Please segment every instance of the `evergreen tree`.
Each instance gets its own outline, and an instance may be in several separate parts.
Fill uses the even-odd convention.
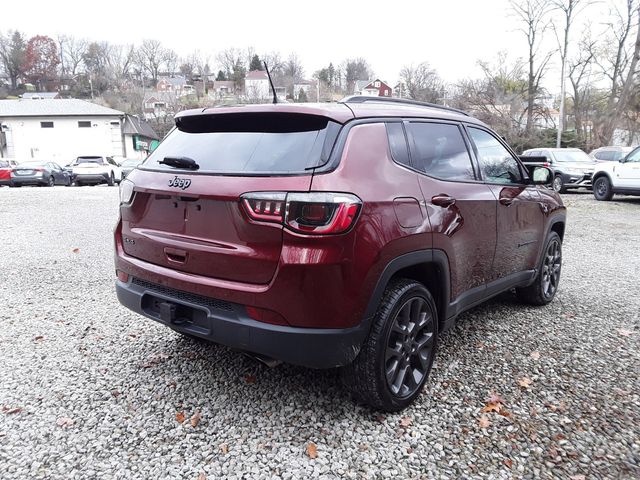
[[[251,59],[249,67],[249,71],[260,70],[264,70],[264,68],[262,62],[257,54],[254,54],[252,58]]]
[[[219,71],[216,77],[216,81],[223,81],[227,80],[226,76],[223,70],[219,70]]]

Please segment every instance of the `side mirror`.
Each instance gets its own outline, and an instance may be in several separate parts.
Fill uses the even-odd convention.
[[[540,185],[551,186],[553,182],[553,173],[551,169],[547,167],[541,166],[533,166],[529,168],[530,176],[534,185]]]

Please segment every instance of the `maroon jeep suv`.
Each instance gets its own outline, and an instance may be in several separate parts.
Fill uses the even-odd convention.
[[[513,289],[522,301],[537,305],[549,304],[557,291],[561,267],[561,248],[565,225],[565,209],[558,195],[547,187],[553,179],[549,168],[534,166],[529,172],[503,140],[484,124],[461,111],[435,105],[372,97],[351,97],[337,103],[252,105],[191,110],[177,114],[174,129],[140,167],[130,173],[121,185],[121,218],[115,231],[117,294],[122,304],[185,335],[209,340],[262,358],[315,368],[341,367],[345,385],[359,401],[389,412],[402,409],[420,394],[433,363],[438,335],[450,328],[460,313],[502,292]]]

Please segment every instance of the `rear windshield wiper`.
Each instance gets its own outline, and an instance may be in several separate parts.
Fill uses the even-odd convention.
[[[192,170],[197,170],[200,168],[196,161],[188,157],[169,157],[163,157],[165,158],[157,163],[164,164],[173,167],[178,168],[182,168]]]

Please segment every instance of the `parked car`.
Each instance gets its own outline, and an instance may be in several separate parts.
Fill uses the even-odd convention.
[[[139,165],[142,163],[143,159],[138,159],[132,158],[134,159],[125,159],[120,165],[122,172],[122,178],[126,178],[127,175],[134,169]]]
[[[71,185],[71,176],[55,162],[33,161],[19,163],[11,172],[11,186],[18,187],[25,185],[51,186],[58,185],[63,185],[67,186]]]
[[[589,155],[593,160],[597,162],[606,161],[618,161],[623,158],[634,149],[634,147],[612,146],[607,146],[594,149]]]
[[[175,128],[148,158],[120,184],[120,219],[115,230],[116,292],[121,304],[178,332],[248,352],[264,360],[277,360],[313,368],[342,367],[343,382],[358,400],[380,410],[395,411],[406,407],[420,394],[431,368],[439,335],[450,328],[462,312],[502,292],[515,288],[521,302],[544,306],[554,299],[560,280],[565,209],[558,194],[551,189],[552,171],[539,165],[526,168],[504,141],[484,123],[455,109],[397,99],[351,97],[334,104],[284,104],[202,109],[179,112]]]
[[[570,189],[583,188],[590,189],[592,176],[596,162],[592,159],[582,150],[575,148],[544,148],[542,149],[530,149],[523,152],[521,158],[525,164],[538,164],[550,166],[554,172],[553,188],[556,192],[563,193]],[[541,163],[537,160],[533,162],[528,162],[526,157],[546,157],[547,161]]]
[[[0,159],[0,186],[9,186],[11,183],[11,171],[18,163],[14,160]]]
[[[598,200],[606,201],[611,200],[614,194],[640,195],[640,147],[637,147],[625,157],[616,162],[602,162],[597,164],[593,177],[593,189],[594,197]]]
[[[93,185],[105,183],[108,185],[113,185],[120,182],[122,178],[121,168],[112,157],[94,156],[80,156],[72,163],[73,180],[76,185]]]

